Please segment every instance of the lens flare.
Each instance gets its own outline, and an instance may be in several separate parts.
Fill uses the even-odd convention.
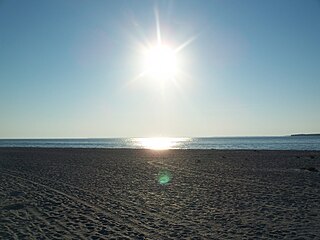
[[[164,185],[168,184],[171,181],[172,177],[172,176],[170,172],[166,170],[163,170],[159,172],[158,175],[158,180],[159,184]]]

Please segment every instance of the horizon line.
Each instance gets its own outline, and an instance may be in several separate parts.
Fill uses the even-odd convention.
[[[172,136],[168,137],[164,136],[146,137],[94,137],[0,137],[0,140],[50,140],[77,139],[122,139],[149,138],[191,138],[189,139],[196,138],[237,138],[264,137],[280,137],[301,136],[320,135],[320,133],[300,133],[296,134],[276,135],[228,135],[222,136],[224,135],[214,136]]]

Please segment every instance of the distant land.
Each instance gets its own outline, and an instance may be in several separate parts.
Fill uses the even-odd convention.
[[[318,134],[293,134],[290,136],[295,137],[308,136],[320,136],[320,133],[316,133]]]

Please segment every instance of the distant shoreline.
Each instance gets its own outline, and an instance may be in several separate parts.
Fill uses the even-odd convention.
[[[293,134],[289,136],[294,137],[298,137],[311,136],[311,137],[314,136],[315,137],[320,136],[320,133],[316,134]]]

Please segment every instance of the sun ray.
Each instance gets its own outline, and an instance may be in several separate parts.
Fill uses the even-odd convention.
[[[159,14],[157,8],[155,8],[155,15],[156,25],[157,37],[158,45],[161,45],[162,44],[161,33],[160,25]]]
[[[141,37],[140,38],[139,40],[135,39],[138,37],[135,36],[134,38],[138,45],[147,46],[151,45],[150,44],[150,43],[147,36],[144,31],[144,30],[141,26],[137,21],[138,20],[134,19],[132,20],[132,24],[134,28],[137,32],[137,35]]]
[[[144,78],[146,76],[147,72],[145,71],[144,71],[140,73],[132,79],[130,80],[125,84],[126,86],[127,87],[137,81]]]
[[[175,53],[177,53],[184,49],[186,47],[194,41],[199,36],[197,35],[195,36],[194,36],[190,38],[186,41],[176,48],[174,50]]]

